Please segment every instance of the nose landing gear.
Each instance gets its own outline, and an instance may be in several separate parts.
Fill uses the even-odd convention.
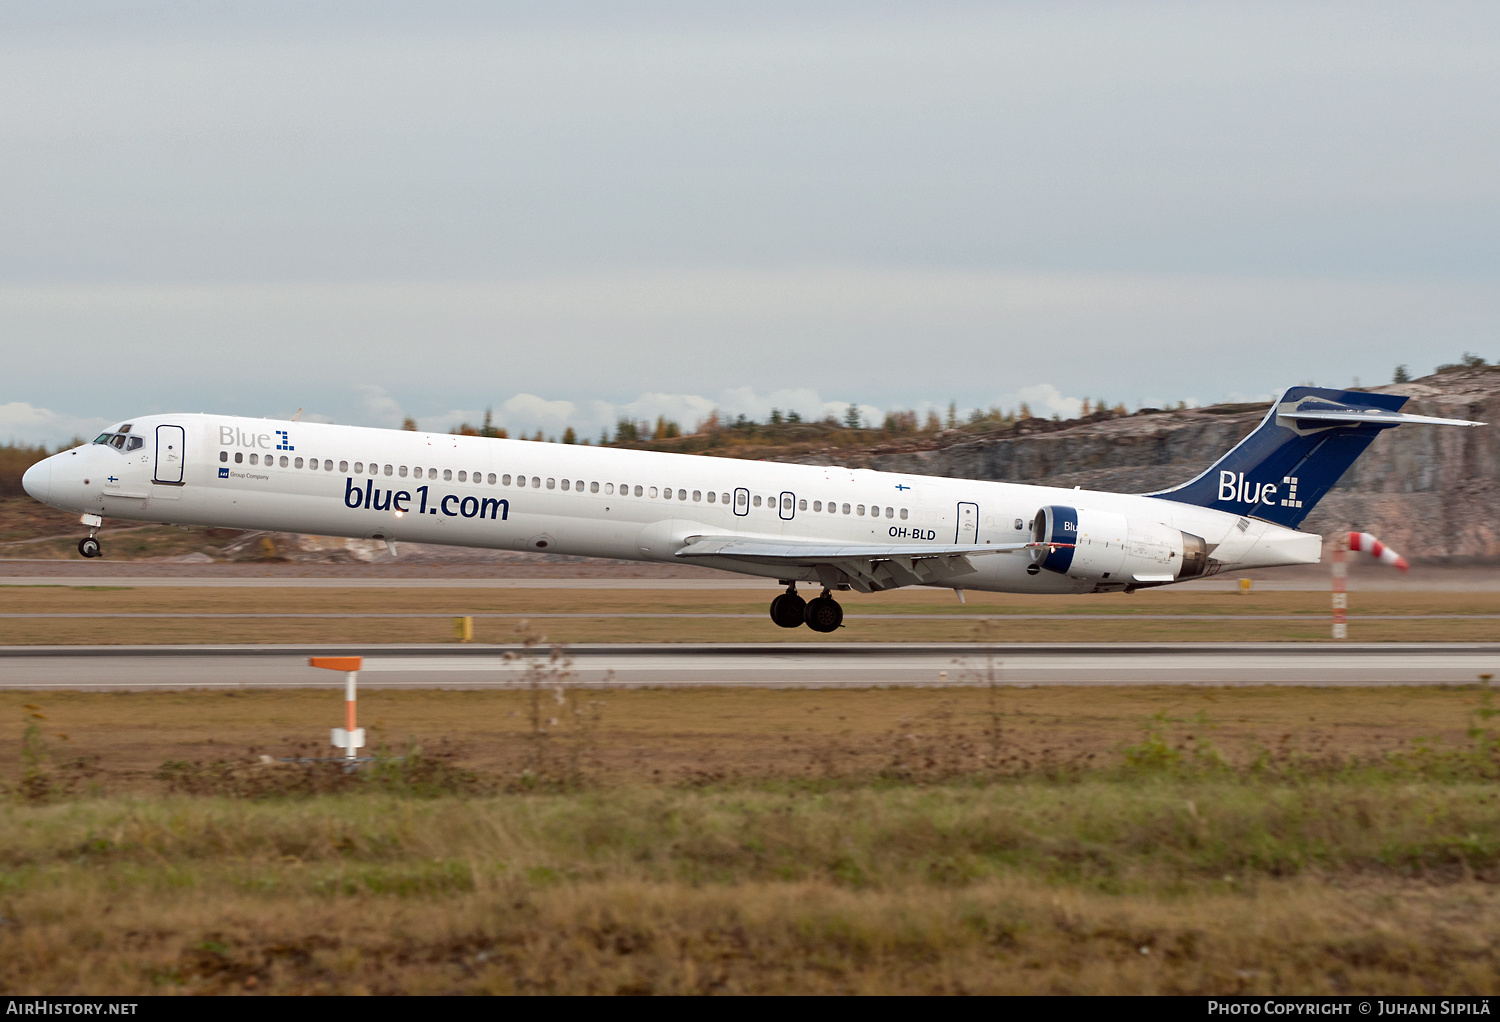
[[[795,592],[795,582],[786,582],[787,591],[774,598],[770,606],[770,616],[777,625],[784,628],[795,628],[805,624],[814,631],[824,633],[833,632],[842,625],[843,613],[841,605],[829,595],[829,589],[824,589],[822,595],[807,602]]]
[[[102,526],[102,518],[97,515],[83,515],[80,522],[90,527],[89,535],[79,541],[78,548],[79,554],[86,558],[94,558],[102,555],[101,545],[96,536],[98,528]]]

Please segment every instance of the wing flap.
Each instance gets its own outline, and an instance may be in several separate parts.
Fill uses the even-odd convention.
[[[712,536],[692,537],[674,556],[682,558],[720,559],[760,565],[812,568],[825,586],[848,585],[862,592],[882,591],[912,585],[939,583],[977,571],[969,558],[980,555],[1010,553],[1031,548],[1031,543],[972,545],[892,545],[832,543]]]

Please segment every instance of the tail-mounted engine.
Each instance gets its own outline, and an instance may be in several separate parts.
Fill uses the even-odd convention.
[[[1208,564],[1208,548],[1204,539],[1160,523],[1094,510],[1057,505],[1040,508],[1034,519],[1032,537],[1036,545],[1030,556],[1040,568],[1073,577],[1125,583],[1167,582],[1202,576]]]

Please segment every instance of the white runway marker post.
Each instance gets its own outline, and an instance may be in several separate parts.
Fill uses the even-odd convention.
[[[1332,603],[1333,615],[1332,638],[1337,639],[1347,639],[1347,551],[1364,552],[1385,564],[1393,566],[1403,573],[1410,568],[1406,560],[1371,534],[1362,532],[1350,532],[1337,535],[1331,557],[1332,567]]]
[[[358,759],[358,749],[365,745],[364,729],[356,727],[356,685],[358,672],[362,665],[362,657],[311,657],[308,662],[312,667],[346,672],[346,724],[344,728],[334,728],[331,732],[331,745],[346,750],[345,758],[352,762]]]

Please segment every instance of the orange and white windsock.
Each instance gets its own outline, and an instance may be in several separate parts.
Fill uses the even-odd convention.
[[[1353,551],[1362,551],[1377,559],[1382,563],[1393,566],[1405,573],[1409,566],[1406,560],[1371,534],[1360,532],[1349,532],[1348,537],[1348,550]]]

